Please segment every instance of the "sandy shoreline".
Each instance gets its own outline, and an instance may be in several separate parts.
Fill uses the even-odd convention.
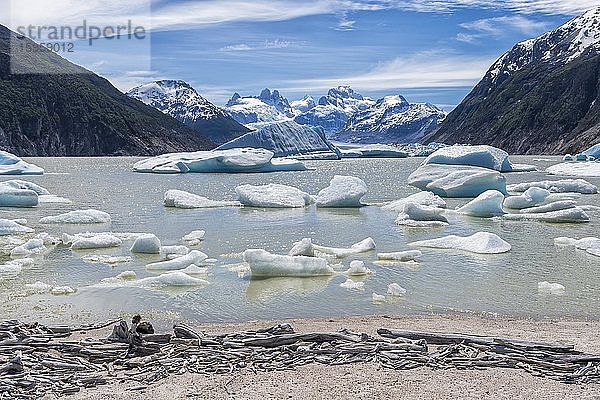
[[[403,399],[512,399],[516,398],[539,399],[600,399],[600,385],[569,385],[532,376],[521,370],[494,369],[471,371],[451,370],[435,371],[425,368],[407,371],[393,371],[382,369],[373,363],[341,366],[308,365],[293,371],[262,373],[255,374],[250,371],[243,371],[234,375],[208,376],[186,374],[167,378],[151,386],[142,393],[126,390],[136,384],[128,383],[118,383],[84,391],[69,398],[76,399],[127,399],[138,397],[157,399],[341,399],[374,399],[378,398]],[[563,341],[575,344],[577,350],[593,353],[600,353],[600,343],[598,336],[600,321],[536,320],[466,316],[462,315],[429,315],[425,316],[401,316],[397,317],[379,316],[330,319],[306,319],[279,321],[255,321],[239,324],[205,324],[195,325],[196,329],[211,333],[220,333],[261,328],[284,322],[290,323],[299,332],[317,331],[330,332],[344,328],[376,335],[376,329],[383,327],[416,330],[478,334],[553,342]],[[89,336],[100,336],[109,330],[105,330]]]

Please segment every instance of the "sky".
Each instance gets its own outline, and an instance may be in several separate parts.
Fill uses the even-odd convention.
[[[257,95],[263,87],[277,89],[291,101],[309,94],[316,98],[325,94],[329,88],[348,84],[361,94],[375,98],[400,93],[411,101],[432,103],[449,110],[458,104],[496,59],[516,43],[555,28],[589,8],[600,5],[600,1],[584,0],[297,0],[133,0],[108,3],[104,0],[53,0],[12,0],[2,11],[3,23],[14,29],[20,26],[79,26],[83,21],[100,26],[114,26],[130,21],[145,28],[145,40],[117,40],[113,37],[95,40],[91,46],[87,40],[76,41],[75,52],[58,52],[64,57],[105,77],[124,92],[136,85],[159,79],[181,79],[191,84],[204,96],[218,105],[224,104],[235,91],[243,95]]]

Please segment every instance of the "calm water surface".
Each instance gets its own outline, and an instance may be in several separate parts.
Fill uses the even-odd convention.
[[[36,258],[35,266],[25,268],[18,277],[0,279],[0,318],[84,323],[139,311],[150,319],[167,323],[175,319],[199,322],[242,321],[254,319],[438,312],[496,313],[510,316],[600,318],[600,258],[569,248],[555,247],[553,239],[559,236],[581,237],[600,235],[600,214],[592,211],[590,224],[551,224],[539,222],[499,221],[453,216],[449,227],[429,229],[402,228],[394,224],[395,214],[373,206],[355,210],[314,209],[280,210],[237,208],[182,210],[165,208],[162,203],[164,192],[169,189],[181,189],[215,199],[235,200],[235,187],[241,184],[281,183],[295,186],[310,193],[317,193],[336,174],[354,175],[363,179],[370,186],[366,202],[378,203],[401,198],[417,191],[405,183],[407,177],[423,159],[374,159],[308,162],[311,171],[241,175],[207,174],[162,175],[134,173],[130,170],[136,158],[37,158],[29,160],[46,169],[47,174],[26,179],[46,187],[53,194],[70,198],[74,204],[44,204],[34,209],[0,209],[3,218],[26,218],[35,230],[56,235],[89,231],[144,232],[156,233],[164,245],[182,244],[180,238],[194,229],[206,230],[206,239],[198,248],[220,262],[209,268],[209,286],[202,288],[173,289],[111,288],[91,287],[101,280],[127,270],[134,270],[140,278],[150,276],[143,266],[159,257],[133,255],[133,261],[113,267],[82,261],[82,255],[129,255],[129,241],[122,248],[74,252],[61,245]],[[502,255],[484,256],[454,251],[426,249],[420,263],[389,267],[374,266],[375,252],[341,260],[347,266],[352,259],[362,259],[375,274],[365,278],[365,291],[343,289],[339,286],[346,278],[278,278],[254,280],[229,270],[225,265],[241,262],[240,253],[249,248],[263,248],[274,253],[287,253],[293,242],[309,236],[315,243],[343,248],[371,235],[380,253],[407,250],[409,242],[453,234],[469,235],[479,231],[495,232],[513,246],[512,252]],[[37,222],[41,217],[88,207],[111,213],[113,223],[93,226],[42,225]],[[24,284],[37,282],[78,287],[77,293],[69,296],[25,295]],[[371,292],[384,293],[390,282],[396,282],[408,290],[405,297],[383,304],[372,304]],[[562,283],[566,288],[565,296],[538,295],[537,283],[544,280]],[[506,174],[510,184],[552,178],[542,172]],[[542,157],[550,161],[535,161],[541,157],[512,157],[514,162],[534,164],[542,169],[561,160],[556,157]],[[600,194],[579,198],[579,204],[600,205]],[[450,200],[449,208],[464,204],[467,200]],[[600,187],[600,179],[589,180]]]

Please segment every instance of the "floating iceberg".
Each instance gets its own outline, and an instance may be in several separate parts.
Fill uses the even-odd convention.
[[[239,200],[244,206],[271,208],[298,208],[307,206],[315,201],[313,197],[306,193],[294,187],[278,184],[269,184],[260,186],[245,185],[239,186],[235,189]]]
[[[510,192],[524,192],[530,188],[533,187],[541,188],[549,191],[553,193],[569,193],[592,194],[598,193],[598,187],[582,179],[566,179],[562,180],[552,181],[548,180],[536,182],[529,182],[511,185],[507,186],[507,190]]]
[[[481,218],[489,218],[504,215],[505,213],[503,209],[503,203],[505,199],[504,194],[495,190],[488,190],[481,194],[475,199],[463,206],[457,209],[458,213]]]
[[[189,254],[190,250],[187,246],[177,245],[175,246],[162,246],[161,250],[161,254],[167,258],[170,256],[174,255],[179,256]]]
[[[133,168],[135,172],[162,173],[184,173],[188,172],[205,173],[253,173],[283,171],[303,171],[307,169],[301,161],[286,159],[274,159],[274,153],[265,149],[243,148],[234,149],[192,152],[193,153],[171,153],[143,160],[136,163]]]
[[[365,282],[356,282],[349,278],[347,278],[344,282],[339,285],[340,287],[348,289],[364,289]]]
[[[205,286],[209,285],[209,282],[203,279],[193,277],[183,272],[179,271],[175,271],[173,272],[165,273],[155,277],[151,277],[145,278],[135,281],[136,285],[143,286],[190,286]]]
[[[313,244],[313,249],[319,252],[337,257],[344,257],[361,253],[367,252],[376,248],[375,243],[371,237],[369,237],[359,242],[354,244],[348,248],[339,248],[327,247]]]
[[[183,269],[179,271],[189,275],[207,275],[208,273],[208,268],[204,267],[200,267],[194,264],[190,265],[184,269]]]
[[[429,164],[461,165],[479,167],[495,170],[501,172],[509,172],[513,171],[513,166],[510,161],[508,153],[500,149],[490,146],[485,145],[473,146],[466,146],[456,145],[439,149],[429,156],[423,163],[424,165]]]
[[[565,292],[565,287],[562,285],[558,283],[550,283],[546,281],[542,282],[538,282],[538,292],[542,294],[559,295],[563,295]]]
[[[73,288],[69,286],[55,286],[57,287],[52,287],[50,291],[50,294],[57,296],[64,295],[68,295],[76,293],[77,289]]]
[[[402,296],[407,293],[406,289],[402,288],[399,284],[395,283],[392,283],[388,285],[387,294],[391,295],[392,296]]]
[[[43,224],[86,224],[107,223],[111,222],[111,218],[109,214],[105,212],[92,209],[80,210],[72,211],[58,215],[45,217],[41,218],[39,222]]]
[[[105,248],[118,247],[122,245],[122,240],[117,237],[110,234],[105,233],[101,233],[91,236],[81,236],[77,235],[70,239],[69,240],[71,244],[71,249],[75,250],[79,250],[96,249]]]
[[[25,243],[16,247],[11,250],[10,255],[11,258],[17,258],[34,254],[39,254],[46,250],[46,248],[44,245],[44,240],[38,238],[34,238],[29,240]]]
[[[380,304],[386,302],[386,299],[385,295],[380,295],[374,292],[372,294],[372,299],[373,303],[378,304]]]
[[[111,265],[130,262],[134,259],[128,256],[121,256],[99,255],[92,254],[90,255],[86,255],[81,258],[85,261],[92,263],[101,263]]]
[[[9,207],[33,207],[38,205],[39,197],[43,195],[49,195],[49,192],[44,188],[38,185],[26,181],[18,180],[10,180],[0,183],[0,206]]]
[[[179,190],[169,190],[165,193],[164,200],[164,205],[167,207],[172,207],[186,209],[203,208],[230,207],[240,206],[241,204],[235,201],[220,201],[212,200],[202,196]]]
[[[360,207],[364,205],[361,202],[362,197],[367,193],[367,187],[365,183],[362,179],[356,177],[336,175],[330,182],[330,185],[319,192],[316,199],[317,207]]]
[[[522,194],[518,196],[511,196],[507,197],[504,201],[504,206],[511,209],[523,209],[540,205],[544,203],[551,194],[550,191],[533,186],[528,189]]]
[[[10,153],[4,151],[0,151],[0,175],[40,175],[44,173],[43,169],[33,164],[28,163],[24,161],[20,158]]]
[[[393,201],[381,207],[383,210],[387,210],[397,212],[401,212],[403,209],[405,204],[411,203],[425,206],[441,208],[446,208],[447,204],[442,198],[429,191],[422,191],[415,194],[409,196],[405,198]]]
[[[553,175],[571,176],[580,177],[600,177],[600,162],[593,162],[589,161],[589,162],[574,163],[570,162],[554,165],[547,168],[545,171]]]
[[[370,269],[366,268],[363,261],[355,260],[350,263],[350,265],[349,269],[344,272],[344,274],[352,276],[361,276],[368,275],[374,273]]]
[[[591,254],[596,256],[600,256],[600,239],[593,237],[588,237],[580,239],[576,239],[565,237],[559,237],[554,240],[555,245],[572,246],[585,251]]]
[[[544,213],[563,210],[573,208],[577,206],[577,202],[573,200],[564,200],[562,201],[557,201],[547,204],[540,206],[532,207],[520,210],[519,213]]]
[[[294,256],[302,256],[313,257],[315,256],[312,241],[310,238],[303,238],[301,241],[294,243],[292,248],[287,255]]]
[[[502,193],[506,194],[506,178],[500,173],[490,169],[475,167],[448,165],[427,164],[420,167],[408,176],[408,184],[416,187],[422,190],[430,191],[437,195],[444,197],[462,198],[467,197],[475,197],[488,190],[496,190]]]
[[[24,266],[30,266],[34,264],[33,259],[29,258],[10,260],[0,266],[0,276],[2,275],[15,276],[20,274]]]
[[[12,235],[17,234],[23,234],[32,233],[35,231],[28,227],[22,225],[12,220],[4,219],[0,219],[0,236]]]
[[[249,264],[252,276],[293,277],[323,276],[334,275],[334,269],[330,267],[325,259],[316,257],[276,255],[261,249],[249,249],[244,252],[244,261]]]
[[[174,259],[150,264],[146,265],[146,270],[180,270],[188,267],[193,264],[197,265],[209,257],[206,254],[197,250],[191,250],[188,254],[178,257]]]
[[[430,207],[412,203],[408,203],[404,205],[402,212],[398,216],[395,221],[395,224],[412,227],[419,227],[442,226],[448,225],[448,221],[443,214],[445,210],[440,208]]]
[[[592,157],[596,159],[600,159],[600,144],[596,144],[581,153],[587,156],[588,157]]]
[[[452,235],[436,239],[414,242],[408,244],[412,246],[446,249],[453,249],[482,254],[496,254],[505,253],[511,250],[511,245],[493,233],[483,232],[479,232],[475,234],[467,237]]]
[[[378,253],[377,256],[378,260],[393,261],[404,262],[415,261],[422,256],[422,252],[418,250],[411,250],[407,251],[387,253]]]
[[[554,223],[585,223],[590,221],[590,217],[584,210],[579,207],[574,207],[572,208],[549,212],[537,213],[529,213],[526,209],[524,213],[516,214],[505,214],[503,218],[510,220],[530,220]]]
[[[130,250],[133,253],[155,254],[159,254],[161,251],[161,243],[159,239],[156,235],[152,234],[145,234],[138,237],[134,242]]]
[[[38,203],[44,203],[63,204],[71,204],[72,202],[70,199],[63,197],[55,195],[42,195],[38,196]]]
[[[204,240],[205,235],[205,231],[203,230],[195,230],[183,236],[182,240],[188,244],[190,246],[195,246],[199,244],[200,244],[200,242]]]

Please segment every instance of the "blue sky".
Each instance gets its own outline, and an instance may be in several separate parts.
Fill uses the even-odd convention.
[[[141,49],[139,43],[122,43],[118,46],[108,41],[75,53],[62,55],[107,77],[123,91],[134,85],[157,79],[181,79],[189,82],[203,95],[218,104],[223,104],[236,91],[243,95],[257,94],[264,87],[278,89],[291,100],[310,94],[316,97],[325,94],[329,87],[348,84],[364,95],[378,97],[389,94],[401,94],[413,101],[428,101],[448,109],[459,103],[495,59],[517,42],[535,36],[560,25],[586,9],[600,5],[600,1],[538,0],[428,0],[308,0],[302,1],[174,0],[144,0],[132,0],[113,10],[115,15],[126,16],[151,27],[151,42]],[[69,9],[73,22],[94,15],[96,5],[109,15],[102,1],[88,0],[85,7],[67,0],[56,0]],[[20,7],[40,0],[19,0],[12,8],[13,20],[17,21]],[[27,5],[27,18],[31,18],[32,4]],[[48,18],[48,10],[43,10],[39,17]]]

